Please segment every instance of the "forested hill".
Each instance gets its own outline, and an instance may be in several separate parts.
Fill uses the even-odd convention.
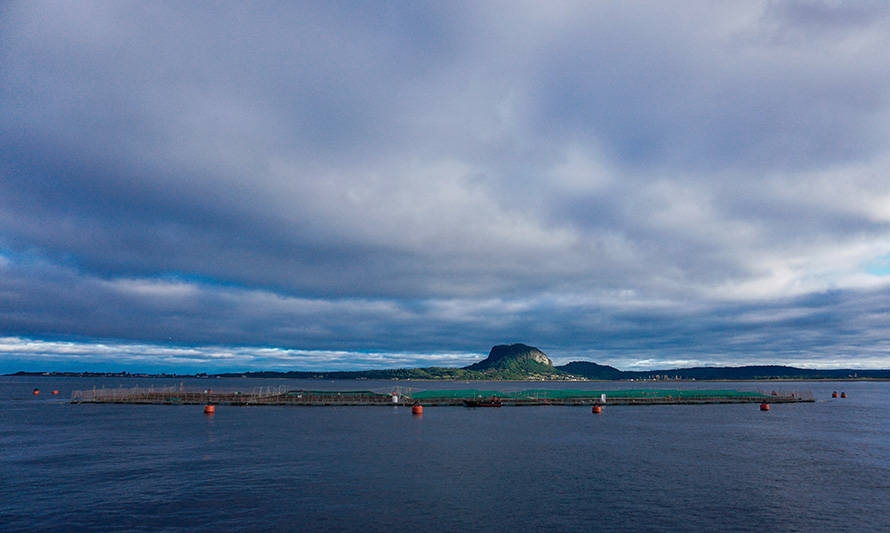
[[[565,372],[588,379],[607,380],[652,379],[739,380],[780,379],[890,379],[890,370],[832,369],[806,369],[777,365],[722,367],[705,367],[679,368],[644,371],[622,371],[612,367],[584,361],[576,361],[555,368]]]

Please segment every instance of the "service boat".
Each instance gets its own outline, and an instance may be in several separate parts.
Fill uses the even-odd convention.
[[[496,397],[494,397],[487,399],[465,399],[463,402],[466,407],[501,407],[502,403],[500,399]]]

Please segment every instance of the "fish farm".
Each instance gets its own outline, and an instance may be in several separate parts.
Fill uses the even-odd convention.
[[[814,402],[812,393],[770,391],[638,389],[600,391],[573,389],[534,389],[521,391],[503,392],[493,390],[463,389],[431,390],[411,392],[335,391],[313,390],[290,390],[263,388],[248,392],[184,391],[181,387],[155,388],[145,388],[80,390],[73,392],[71,402],[78,404],[101,403],[187,405],[192,404],[250,406],[260,405],[273,406],[449,406],[476,405],[480,402],[508,406],[575,405],[662,405],[669,404],[774,403]]]

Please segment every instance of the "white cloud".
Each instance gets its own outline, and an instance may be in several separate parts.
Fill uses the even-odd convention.
[[[184,372],[232,370],[241,371],[264,369],[317,371],[322,370],[391,368],[425,366],[464,366],[479,360],[479,354],[455,353],[360,352],[329,350],[303,350],[261,347],[199,346],[186,347],[139,343],[46,341],[17,337],[0,337],[0,364],[4,364],[3,359],[18,361],[26,360],[43,365],[47,361],[70,365],[80,363],[104,363],[112,366],[116,364],[142,368],[146,371],[156,371],[161,368]]]

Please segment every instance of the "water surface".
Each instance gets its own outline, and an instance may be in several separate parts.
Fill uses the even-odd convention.
[[[200,406],[75,405],[66,403],[73,389],[143,385],[248,390],[258,386],[316,389],[466,388],[464,383],[261,380],[161,380],[0,377],[0,523],[5,530],[191,530],[304,531],[483,530],[487,531],[576,530],[641,531],[699,530],[890,531],[890,383],[652,383],[644,386],[814,391],[817,403],[775,405],[766,414],[753,405],[609,406],[597,417],[584,407],[426,408],[419,418],[403,407],[217,407],[214,416],[203,416]],[[639,383],[571,383],[546,386],[597,389],[641,387]],[[540,383],[473,383],[472,387],[504,390],[542,388]],[[832,390],[848,392],[848,399],[830,399]]]

